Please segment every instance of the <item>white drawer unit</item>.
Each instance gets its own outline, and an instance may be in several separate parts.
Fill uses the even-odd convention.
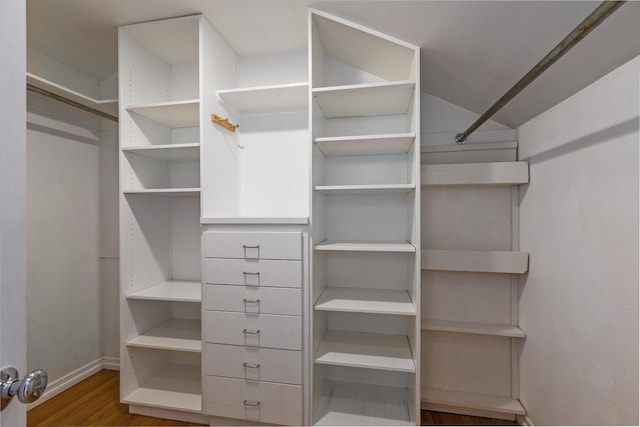
[[[239,312],[255,314],[277,314],[297,316],[301,316],[302,312],[301,302],[301,290],[297,289],[268,287],[238,286],[214,285],[205,285],[204,298],[205,310]]]
[[[302,259],[302,234],[298,232],[237,232],[211,231],[205,233],[205,257],[211,258],[272,259],[297,260]]]
[[[302,385],[302,351],[284,350],[252,347],[216,344],[206,344],[206,357],[207,375],[251,380]]]
[[[205,281],[209,284],[220,284],[246,286],[268,286],[297,288],[301,287],[302,261],[272,260],[256,260],[234,259],[208,258],[205,261]]]
[[[302,425],[302,386],[294,385],[208,376],[206,385],[207,389],[205,406],[206,412],[220,416],[269,423],[287,425]]]
[[[205,316],[206,342],[213,343],[272,348],[298,350],[302,350],[302,321],[300,316],[268,315],[262,314],[258,315],[245,313],[231,312],[207,311]]]

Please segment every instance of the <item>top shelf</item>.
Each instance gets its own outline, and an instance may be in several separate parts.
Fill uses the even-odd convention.
[[[525,184],[529,182],[528,166],[528,162],[494,162],[490,163],[435,164],[421,166],[421,186],[478,186],[482,185],[487,186],[505,186]]]
[[[198,99],[191,99],[193,100],[174,101],[128,106],[126,110],[140,115],[165,126],[173,128],[190,127],[194,127],[199,126],[199,107],[200,103]]]
[[[325,118],[330,118],[356,116],[370,116],[407,113],[411,109],[415,86],[415,81],[400,81],[396,82],[388,82],[340,86],[317,88],[313,88],[313,96]]]
[[[272,110],[287,110],[306,109],[308,101],[308,89],[309,87],[307,83],[297,83],[293,84],[266,86],[221,90],[217,91],[218,96],[225,105],[234,109],[240,113],[245,113]]]

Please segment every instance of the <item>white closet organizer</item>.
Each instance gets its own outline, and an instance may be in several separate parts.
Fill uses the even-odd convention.
[[[199,49],[201,28],[208,24],[199,15],[120,27],[119,32],[120,153],[121,330],[121,400],[129,405],[130,412],[200,422],[209,421],[202,413],[201,353],[202,349],[201,327],[200,182],[200,56]]]
[[[422,202],[422,396],[423,408],[513,420],[516,415],[524,415],[524,411],[518,400],[518,363],[520,344],[525,335],[518,327],[518,275],[527,272],[529,254],[518,252],[518,185],[528,183],[528,166],[526,162],[516,162],[517,143],[491,143],[460,146],[423,147],[421,168]]]
[[[418,316],[420,301],[419,188],[419,88],[418,75],[419,51],[416,47],[321,12],[311,11],[309,16],[312,112],[313,166],[313,215],[312,355],[313,359],[312,423],[320,425],[390,425],[419,424],[420,328]]]

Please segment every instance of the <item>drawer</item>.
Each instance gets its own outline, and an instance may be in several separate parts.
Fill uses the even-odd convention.
[[[215,344],[206,344],[206,357],[207,375],[221,376],[242,379],[293,384],[302,384],[302,351],[272,349],[264,348]]]
[[[206,395],[205,410],[208,415],[218,416],[285,425],[302,425],[302,387],[297,385],[279,384],[228,378],[208,376],[206,380]]]
[[[207,258],[205,261],[205,282],[211,284],[223,284],[232,285],[286,287],[297,288],[301,288],[302,272],[302,262],[300,261],[227,259],[213,258]]]
[[[260,314],[276,314],[300,316],[302,313],[301,289],[266,287],[240,286],[210,285],[206,285],[205,288],[204,300],[205,310],[227,311]]]
[[[205,245],[205,257],[232,258],[259,259],[273,259],[300,260],[302,257],[302,234],[299,232],[226,232],[210,231],[204,233]]]
[[[298,316],[268,315],[262,314],[258,315],[252,314],[229,312],[207,311],[205,315],[206,341],[210,343],[253,346],[260,347],[298,350],[302,350],[302,318]]]

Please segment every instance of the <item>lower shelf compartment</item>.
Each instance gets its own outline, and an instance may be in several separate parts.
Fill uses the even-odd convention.
[[[386,425],[415,425],[411,419],[409,401],[409,391],[404,388],[342,382],[326,382],[325,387],[325,394],[318,406],[315,419],[315,425],[348,425],[363,426]]]
[[[525,415],[525,410],[517,399],[473,393],[427,388],[421,389],[421,399],[423,403],[448,407],[470,409],[489,412],[514,415]]]
[[[200,413],[202,409],[201,380],[201,370],[199,366],[170,365],[158,375],[148,379],[137,389],[122,399],[123,403],[136,405],[140,405]]]

